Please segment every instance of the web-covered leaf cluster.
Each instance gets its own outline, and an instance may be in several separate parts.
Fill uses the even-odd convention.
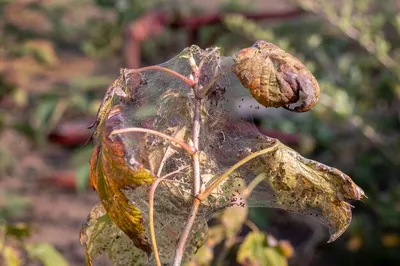
[[[95,147],[91,161],[90,183],[98,193],[104,208],[101,215],[94,213],[99,207],[95,207],[81,234],[82,243],[86,246],[89,264],[100,253],[107,252],[115,265],[125,265],[126,260],[136,259],[145,263],[153,260],[149,231],[149,205],[148,198],[150,186],[156,179],[168,175],[160,184],[154,201],[155,217],[155,228],[162,263],[171,263],[176,242],[179,237],[193,201],[193,172],[191,156],[175,142],[148,132],[155,131],[167,135],[190,146],[193,142],[192,135],[195,105],[199,98],[189,86],[175,75],[159,69],[140,71],[123,69],[120,76],[109,88],[100,109],[94,135]],[[220,57],[218,48],[203,50],[196,46],[192,46],[160,66],[176,72],[185,77],[190,77],[192,70],[188,59],[192,58],[201,68],[198,84],[210,90],[200,100],[200,119],[199,151],[202,187],[206,189],[228,170],[227,178],[222,181],[202,203],[186,251],[186,260],[203,244],[208,231],[207,220],[215,214],[231,207],[242,207],[265,206],[279,208],[313,217],[328,226],[332,242],[345,231],[351,220],[351,206],[347,201],[363,199],[364,193],[347,175],[338,170],[305,158],[277,140],[261,134],[252,124],[242,119],[230,102],[234,98],[249,97],[250,91],[241,86],[232,72],[212,83],[214,77],[227,69],[236,68],[241,64],[240,58]],[[284,104],[289,104],[300,100],[301,81],[309,78],[308,74],[300,79],[291,101]],[[263,74],[279,76],[287,67],[273,68],[270,64]],[[121,241],[126,241],[128,235],[136,248],[120,250]],[[280,82],[266,88],[271,89],[276,93],[284,93]],[[266,107],[254,100],[250,104],[258,109]],[[284,72],[292,77],[300,72]],[[236,167],[238,162],[243,162],[240,167]],[[112,236],[104,239],[104,235]]]

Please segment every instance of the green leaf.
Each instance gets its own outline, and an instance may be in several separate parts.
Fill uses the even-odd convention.
[[[6,230],[6,234],[9,236],[13,236],[19,240],[21,241],[22,240],[30,236],[31,232],[31,229],[27,224],[23,223],[17,223],[15,224],[11,224],[7,225]]]
[[[237,261],[242,264],[245,265],[273,266],[288,266],[287,261],[285,257],[274,247],[270,247],[268,244],[267,237],[264,232],[250,232],[247,236],[243,243],[240,246],[237,256]]]
[[[70,265],[68,263],[62,255],[62,254],[57,251],[52,245],[45,243],[39,243],[41,244],[37,244],[27,245],[26,249],[30,258],[34,260],[38,260],[43,263],[44,266],[55,266],[53,265],[62,266],[66,266]]]
[[[85,191],[87,189],[89,178],[89,164],[85,163],[87,164],[83,165],[76,170],[76,189],[81,192]]]

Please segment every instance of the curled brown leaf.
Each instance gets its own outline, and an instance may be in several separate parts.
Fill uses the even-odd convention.
[[[241,82],[243,86],[249,89],[253,97],[261,104],[267,107],[283,107],[291,111],[300,112],[304,112],[312,109],[317,102],[319,98],[320,89],[317,80],[304,65],[301,61],[273,44],[263,41],[257,41],[253,46],[241,50],[236,56],[233,71]],[[293,109],[288,105],[295,104],[298,105]]]

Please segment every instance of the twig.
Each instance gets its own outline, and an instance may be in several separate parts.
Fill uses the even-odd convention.
[[[197,66],[195,61],[192,55],[189,59],[189,64],[192,70],[192,75],[191,75],[194,79],[195,84],[193,87],[195,97],[194,98],[195,103],[194,108],[193,126],[192,133],[193,147],[197,152],[192,155],[193,177],[193,195],[195,196],[200,193],[201,183],[200,162],[199,153],[199,140],[201,121],[201,111],[202,99],[196,96],[201,87],[198,83],[198,79],[200,75],[200,70]],[[186,222],[176,248],[173,262],[173,266],[179,266],[181,263],[186,245],[186,243],[192,228],[197,215],[198,210],[201,202],[194,198],[190,214]]]
[[[171,145],[169,145],[166,149],[164,153],[163,157],[160,163],[159,167],[157,171],[157,176],[161,176],[162,171],[165,164],[167,160],[171,155],[169,155],[169,153],[171,149]],[[174,135],[173,137],[176,138],[177,134],[178,135],[180,131],[179,129]]]
[[[127,128],[119,129],[115,130],[110,133],[110,136],[117,134],[127,133],[132,132],[142,132],[152,134],[161,137],[170,141],[177,144],[191,155],[197,154],[196,153],[197,149],[180,140],[165,134],[161,132],[149,129],[144,128],[130,127],[132,128]]]
[[[193,147],[198,151],[199,151],[199,138],[200,130],[201,116],[200,112],[201,106],[201,99],[196,97],[195,98],[195,108],[194,112],[193,129]],[[200,171],[200,167],[199,152],[197,152],[196,153],[192,155],[193,168],[194,176],[194,185],[193,189],[194,195],[196,195],[200,193],[201,181]]]
[[[148,70],[157,70],[164,71],[171,74],[176,77],[180,78],[182,80],[188,85],[191,87],[193,87],[196,83],[196,82],[174,71],[170,69],[159,66],[147,66],[149,67],[145,67],[137,69],[129,69],[128,72],[131,73],[136,73]]]
[[[258,184],[262,182],[266,178],[266,174],[264,173],[260,173],[260,174],[256,176],[242,192],[242,196],[247,199]]]
[[[249,155],[235,164],[224,173],[216,180],[204,191],[197,195],[193,202],[193,203],[190,215],[179,240],[176,251],[174,259],[173,266],[179,266],[182,259],[185,246],[188,237],[195,220],[200,205],[203,200],[207,198],[216,187],[233,172],[238,168],[249,161],[257,157],[265,154],[270,153],[275,150],[279,146],[280,142],[277,140],[275,140],[274,144],[267,148]],[[254,187],[260,182],[262,181],[261,175],[259,175],[256,181],[252,182]]]
[[[181,171],[183,169],[179,169],[177,170],[169,173],[155,180],[152,184],[149,191],[149,228],[151,241],[153,249],[153,251],[156,263],[157,266],[161,266],[162,265],[159,257],[159,254],[156,240],[154,222],[154,199],[155,191],[159,183],[168,177],[177,173]]]
[[[182,232],[177,245],[175,253],[174,260],[172,265],[175,266],[180,266],[183,257],[184,251],[186,244],[186,242],[188,238],[197,215],[201,202],[199,199],[195,198],[193,202],[189,217],[188,218]]]
[[[253,232],[257,232],[258,233],[260,231],[258,227],[257,227],[255,223],[250,220],[247,219],[245,222],[245,223]]]

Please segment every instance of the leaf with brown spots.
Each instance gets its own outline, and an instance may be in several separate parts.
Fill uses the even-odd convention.
[[[106,120],[99,136],[100,140],[94,150],[90,163],[90,184],[97,192],[105,209],[112,220],[119,228],[129,236],[137,247],[150,254],[151,248],[149,243],[145,236],[145,230],[142,215],[139,209],[132,204],[121,190],[127,188],[134,188],[143,185],[152,183],[155,178],[146,167],[134,159],[137,154],[133,153],[128,156],[128,151],[135,150],[135,147],[131,147],[118,136],[109,136],[113,130],[120,128],[123,122],[122,111],[122,107],[116,106],[108,112]]]
[[[257,175],[264,174],[264,180],[256,188],[251,195],[249,201],[250,206],[265,206],[279,208],[309,216],[319,221],[328,227],[330,235],[329,243],[336,240],[347,228],[350,224],[352,217],[351,206],[348,202],[354,200],[360,200],[366,197],[363,190],[354,183],[351,178],[337,169],[312,160],[306,159],[296,152],[278,141],[278,144],[275,150],[269,154],[262,156],[249,162],[250,171]],[[269,145],[255,145],[262,149]]]
[[[233,71],[239,79],[244,87],[248,88],[255,99],[261,104],[267,107],[283,107],[291,111],[300,112],[304,112],[313,108],[317,102],[319,98],[320,89],[317,80],[304,65],[301,61],[273,44],[263,41],[257,41],[253,46],[241,50],[236,56]],[[292,109],[289,104],[296,104],[297,106]]]

